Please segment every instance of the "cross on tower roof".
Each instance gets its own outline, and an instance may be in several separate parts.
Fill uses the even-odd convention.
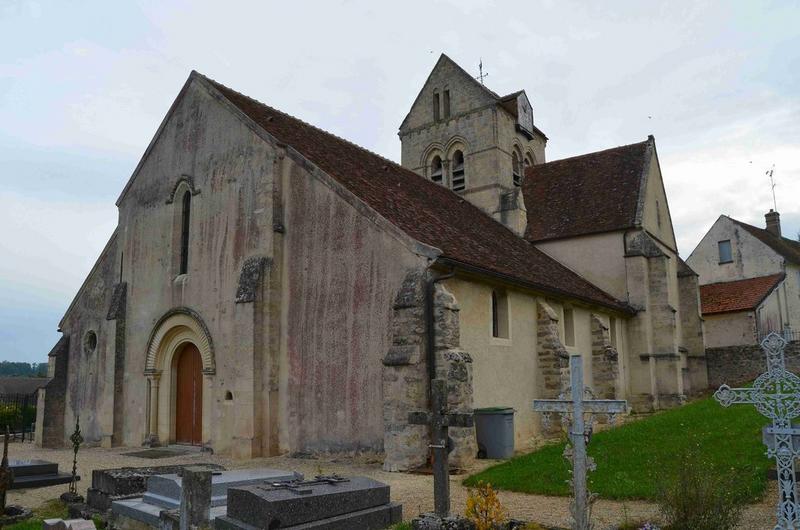
[[[484,82],[484,78],[489,76],[488,75],[490,74],[486,73],[484,75],[482,63],[482,59],[481,57],[479,64],[479,75],[475,77],[482,83],[480,84],[485,84]]]

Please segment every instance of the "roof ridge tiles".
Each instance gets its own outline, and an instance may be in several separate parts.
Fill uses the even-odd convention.
[[[609,152],[646,144],[651,140],[648,139],[644,141],[621,145],[587,153],[572,156],[534,165],[526,169],[529,171],[534,171],[538,168],[541,168],[545,166],[553,165],[564,162],[572,161]]]
[[[320,132],[331,136],[360,150],[367,152],[372,155],[401,170],[413,173],[416,177],[417,174],[405,168],[396,162],[381,155],[332,132],[324,129],[286,112],[280,110],[257,99],[236,90],[199,72],[193,71],[199,76],[216,85],[218,85],[240,96],[266,108],[276,113],[297,121],[307,126]]]

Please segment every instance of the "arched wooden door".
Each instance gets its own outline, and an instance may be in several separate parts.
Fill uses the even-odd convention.
[[[202,361],[198,348],[192,344],[188,344],[180,351],[176,366],[176,403],[175,424],[176,442],[197,445],[202,444]]]

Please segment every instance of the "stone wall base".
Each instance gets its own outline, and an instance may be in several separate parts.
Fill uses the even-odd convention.
[[[715,389],[724,384],[731,386],[738,386],[754,380],[757,376],[766,371],[766,359],[763,351],[759,345],[743,345],[726,347],[708,348],[706,352],[705,361],[707,365],[708,387]],[[800,341],[792,341],[785,347],[785,363],[788,370],[795,373],[800,373]]]

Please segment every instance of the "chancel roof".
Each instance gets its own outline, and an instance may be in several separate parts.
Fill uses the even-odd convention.
[[[278,141],[286,144],[333,178],[375,211],[415,240],[440,250],[445,260],[516,282],[544,292],[576,299],[630,313],[630,307],[560,264],[467,201],[451,191],[395,163],[354,144],[259,102],[196,73],[197,77],[207,82],[245,115]]]
[[[647,141],[527,167],[522,186],[527,212],[527,228],[525,237],[530,241],[542,241],[626,229],[636,226],[640,220],[640,211],[651,147],[653,141],[651,136]]]

